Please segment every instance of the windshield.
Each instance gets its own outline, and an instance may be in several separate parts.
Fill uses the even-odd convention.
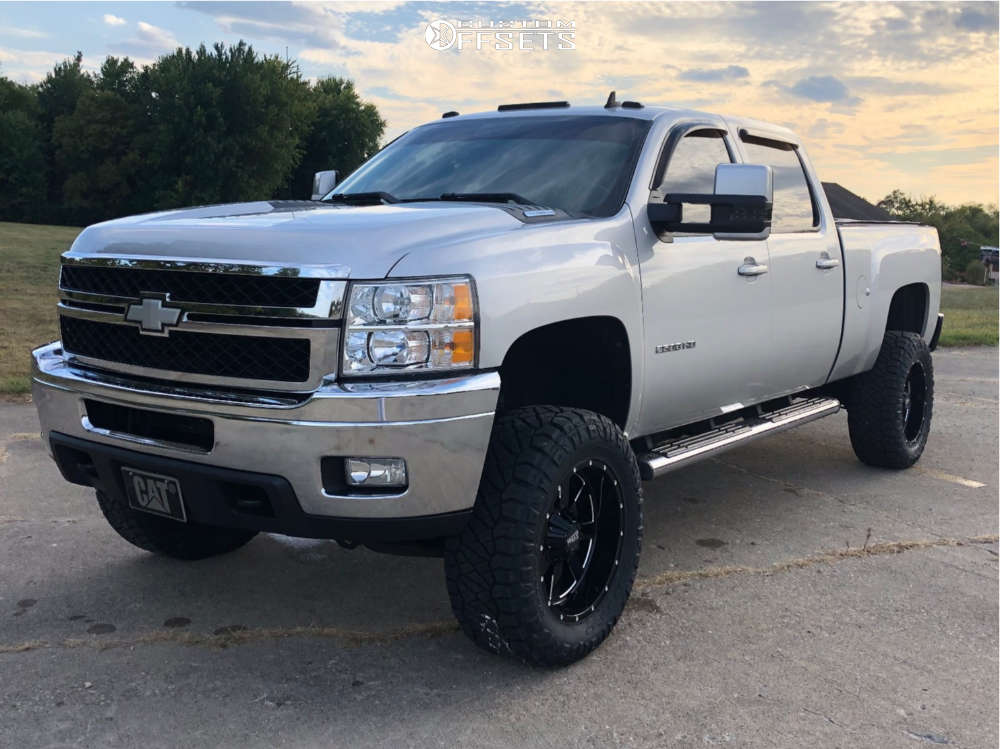
[[[643,141],[651,122],[632,118],[605,116],[531,116],[462,120],[421,127],[393,142],[336,187],[337,194],[384,192],[402,200],[436,199],[447,193],[513,193],[539,205],[562,210],[573,216],[611,216],[621,208]]]

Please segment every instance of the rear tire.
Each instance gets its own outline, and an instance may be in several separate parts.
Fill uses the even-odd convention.
[[[587,655],[605,640],[625,607],[635,577],[641,544],[642,516],[640,480],[635,457],[624,434],[605,416],[578,409],[538,406],[517,409],[497,418],[474,511],[464,534],[447,542],[445,556],[446,577],[453,610],[464,632],[479,646],[493,653],[509,653],[535,666],[567,665]]]
[[[228,529],[188,524],[133,510],[123,500],[98,490],[97,495],[98,503],[107,521],[120,536],[135,546],[146,551],[182,560],[198,560],[234,551],[247,543],[256,535],[255,531]]]
[[[858,459],[873,466],[897,469],[909,468],[919,459],[925,447],[929,433],[933,407],[934,384],[932,358],[928,346],[918,334],[899,331],[887,331],[873,370],[855,377],[849,397],[848,420],[851,442]]]

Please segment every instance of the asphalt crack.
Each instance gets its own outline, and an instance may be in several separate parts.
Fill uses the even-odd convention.
[[[984,535],[966,538],[944,538],[887,542],[823,552],[813,555],[781,561],[765,567],[737,566],[721,566],[685,571],[669,571],[648,577],[637,579],[634,588],[640,590],[670,585],[693,580],[727,577],[735,575],[769,575],[852,559],[898,554],[909,551],[942,547],[952,547],[996,543],[1000,538],[996,535]]]
[[[68,638],[57,641],[34,639],[12,644],[0,644],[0,655],[22,653],[36,650],[89,648],[101,651],[109,649],[168,643],[183,645],[222,648],[259,642],[304,637],[333,639],[347,646],[378,645],[419,638],[435,638],[459,632],[457,623],[450,620],[426,622],[380,632],[360,631],[330,626],[269,627],[236,629],[230,627],[222,628],[215,633],[197,633],[174,628],[154,630],[129,637],[109,638]],[[900,554],[911,551],[947,547],[957,547],[997,543],[1000,539],[998,535],[983,535],[965,538],[943,538],[895,541],[824,552],[808,556],[780,561],[765,567],[737,566],[722,566],[683,571],[670,571],[636,579],[634,592],[696,580],[721,578],[739,575],[754,575],[767,576],[820,565],[828,565],[847,560]],[[635,595],[628,608],[654,614],[659,612],[658,606],[650,606],[647,600]]]
[[[31,640],[11,645],[0,645],[0,654],[17,653],[40,649],[66,649],[89,648],[102,651],[111,649],[165,643],[222,648],[262,641],[271,641],[299,637],[309,637],[333,639],[352,646],[386,644],[400,640],[422,637],[431,638],[458,632],[458,624],[453,621],[438,621],[411,625],[397,629],[379,632],[356,631],[337,627],[318,626],[276,627],[236,629],[229,627],[220,628],[216,634],[181,631],[174,629],[155,630],[127,638],[102,638],[98,639],[68,638],[58,641]]]

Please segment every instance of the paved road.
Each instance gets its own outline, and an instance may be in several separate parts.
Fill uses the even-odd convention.
[[[64,484],[45,455],[30,406],[0,405],[0,746],[446,746],[738,746],[995,747],[997,743],[997,456],[997,351],[984,349],[936,353],[938,396],[932,437],[919,467],[900,473],[869,469],[854,460],[842,414],[685,470],[647,489],[647,532],[640,582],[622,622],[604,647],[582,663],[561,671],[534,670],[478,652],[453,629],[439,560],[396,558],[319,542],[264,536],[230,557],[189,564],[155,558],[129,547],[104,524],[88,490]]]

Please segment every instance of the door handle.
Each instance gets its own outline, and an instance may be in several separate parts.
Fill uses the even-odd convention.
[[[768,266],[765,264],[758,264],[754,258],[749,256],[744,259],[743,264],[739,266],[738,271],[739,275],[750,277],[762,275],[768,272]]]
[[[838,258],[831,258],[827,252],[823,252],[820,257],[816,262],[816,268],[824,270],[831,269],[839,266],[840,262]]]

